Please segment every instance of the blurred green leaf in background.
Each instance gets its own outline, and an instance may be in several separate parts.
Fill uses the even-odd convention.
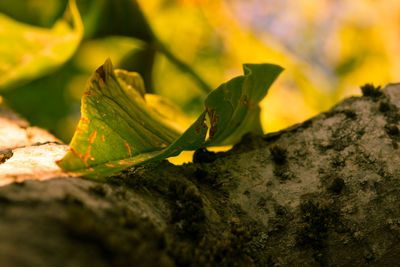
[[[18,86],[40,77],[53,71],[68,60],[72,56],[79,44],[83,34],[83,27],[79,13],[74,0],[70,0],[66,8],[65,12],[62,17],[55,21],[51,28],[45,28],[24,23],[19,22],[10,17],[0,13],[0,89],[7,89]],[[28,16],[27,21],[37,20],[38,23],[45,24],[48,22],[40,17]],[[11,13],[15,13],[19,17],[23,17],[20,10],[10,9]],[[43,14],[51,21],[54,19],[50,14]],[[21,10],[27,7],[21,6]],[[42,1],[42,5],[46,3]]]

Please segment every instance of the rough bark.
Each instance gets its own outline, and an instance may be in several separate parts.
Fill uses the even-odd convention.
[[[194,154],[195,163],[175,166],[165,161],[128,170],[108,178],[106,183],[74,178],[60,178],[43,181],[26,181],[0,187],[0,263],[4,266],[265,266],[399,266],[400,252],[400,156],[399,151],[400,85],[388,85],[383,92],[370,88],[364,91],[364,96],[348,98],[330,110],[302,123],[279,132],[261,136],[247,135],[231,151],[215,154],[200,149]]]
[[[0,106],[0,186],[15,182],[20,182],[27,179],[44,180],[56,177],[68,177],[58,167],[55,163],[55,159],[59,159],[68,151],[68,146],[64,145],[55,137],[46,131],[37,127],[30,127],[27,121],[16,114]]]

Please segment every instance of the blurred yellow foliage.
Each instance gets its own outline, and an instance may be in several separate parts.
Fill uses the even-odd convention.
[[[350,1],[314,0],[159,0],[150,1],[139,0],[156,33],[180,58],[192,66],[214,87],[224,81],[240,73],[241,64],[247,62],[268,62],[282,65],[286,70],[273,87],[262,104],[263,110],[262,122],[265,131],[275,131],[304,120],[330,107],[346,96],[359,94],[359,85],[369,82],[382,85],[400,80],[400,62],[398,54],[400,42],[400,2],[395,0],[385,1],[358,0]],[[185,103],[196,94],[196,85],[188,79],[183,86],[193,93],[178,94],[182,85],[181,74],[161,59],[157,62],[162,66],[156,67],[156,90],[170,97],[176,102]]]

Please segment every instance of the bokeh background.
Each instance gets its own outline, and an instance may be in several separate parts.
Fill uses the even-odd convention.
[[[280,65],[286,69],[270,90],[262,105],[262,124],[265,132],[272,132],[304,120],[331,107],[346,96],[359,94],[359,86],[368,83],[379,85],[400,81],[400,0],[375,1],[371,0],[140,0],[77,0],[84,31],[79,46],[63,64],[25,83],[16,86],[0,88],[2,103],[23,115],[34,125],[46,128],[65,142],[69,143],[80,115],[80,101],[87,80],[93,71],[110,56],[114,66],[140,72],[143,76],[148,90],[168,97],[194,118],[202,111],[202,101],[206,93],[195,79],[177,62],[184,63],[212,88],[242,73],[241,64],[266,62]],[[16,1],[2,0],[0,4],[0,12],[17,21],[50,30],[56,21],[65,13],[68,0],[24,0]],[[147,32],[148,26],[163,46],[161,50]],[[14,52],[11,45],[0,57]],[[0,37],[0,46],[6,47],[6,39]],[[146,18],[141,18],[140,9]]]

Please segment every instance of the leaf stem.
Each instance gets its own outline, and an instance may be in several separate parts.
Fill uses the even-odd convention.
[[[173,54],[160,40],[156,40],[155,43],[155,48],[160,52],[166,56],[170,61],[182,71],[187,73],[192,76],[192,77],[199,86],[202,91],[208,94],[208,93],[212,91],[212,88],[194,71],[192,67],[191,67]]]

